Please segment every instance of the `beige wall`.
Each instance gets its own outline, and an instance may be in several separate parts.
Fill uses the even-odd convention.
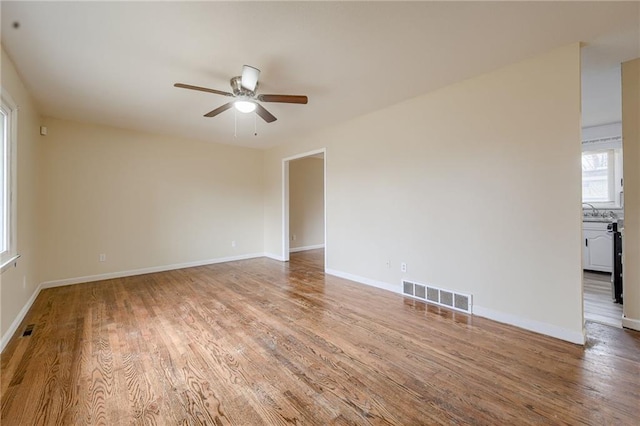
[[[474,313],[578,342],[582,334],[580,177],[580,47],[575,44],[433,92],[262,152],[249,149],[205,143],[47,118],[48,137],[38,136],[39,120],[18,77],[3,52],[2,81],[21,106],[19,201],[19,249],[23,256],[17,268],[2,275],[2,331],[6,331],[39,283],[262,253],[283,256],[282,225],[282,158],[326,147],[327,187],[327,261],[329,270],[399,292],[402,277],[474,295]],[[399,262],[408,263],[408,273],[400,273]],[[106,253],[106,262],[98,262],[99,253]],[[27,288],[20,288],[24,276]]]
[[[289,200],[290,248],[294,249],[320,245],[324,244],[324,159],[315,157],[307,157],[289,161]]]
[[[624,264],[623,275],[624,310],[623,321],[623,326],[640,330],[640,171],[639,167],[640,163],[640,58],[622,64],[622,113],[624,164],[624,215],[625,219],[623,241]]]
[[[277,253],[281,250],[281,196],[278,171],[283,158],[326,146],[327,177],[327,267],[331,272],[400,292],[401,277],[473,295],[475,313],[580,343],[583,333],[581,270],[580,119],[580,47],[576,43],[379,111],[267,151],[266,156],[265,250]],[[400,273],[400,262],[408,263],[407,274]]]
[[[95,125],[47,119],[48,135],[44,141],[45,151],[44,210],[46,219],[44,239],[43,282],[255,254],[261,255],[263,251],[262,152],[251,149],[165,137]],[[100,253],[106,254],[106,262],[99,262]]]
[[[2,48],[1,67],[1,78],[2,86],[18,105],[17,178],[17,250],[21,256],[16,267],[9,268],[0,276],[0,332],[4,344],[9,336],[5,336],[20,312],[34,294],[40,281],[40,231],[39,222],[41,207],[39,200],[40,190],[39,184],[41,179],[40,170],[42,163],[42,140],[39,135],[40,117],[11,60]]]

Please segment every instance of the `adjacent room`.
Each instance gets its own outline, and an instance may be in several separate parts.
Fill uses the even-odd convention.
[[[636,424],[640,416],[640,106],[640,2],[33,2],[1,1],[1,274],[0,279],[1,423],[5,425],[150,424]]]

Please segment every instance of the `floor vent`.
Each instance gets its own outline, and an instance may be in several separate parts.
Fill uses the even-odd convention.
[[[453,292],[451,291],[403,280],[403,294],[431,303],[447,307],[470,314],[472,311],[472,299],[471,295]]]
[[[29,326],[28,324],[24,331],[22,337],[26,337],[31,335],[33,331],[34,325],[35,324],[30,324]]]

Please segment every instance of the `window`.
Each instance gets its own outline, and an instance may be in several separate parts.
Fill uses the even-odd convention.
[[[620,206],[621,202],[622,154],[622,149],[599,149],[601,150],[585,151],[582,154],[582,201],[589,203],[599,204],[603,207],[609,207]]]
[[[0,164],[0,266],[11,262],[16,257],[16,221],[15,190],[16,186],[15,169],[17,118],[17,109],[16,105],[4,90],[2,90],[0,112],[0,130],[1,142],[0,149],[1,153]]]
[[[614,202],[614,196],[613,174],[614,170],[613,150],[606,150],[604,151],[591,151],[583,152],[582,157],[582,197],[584,202]]]

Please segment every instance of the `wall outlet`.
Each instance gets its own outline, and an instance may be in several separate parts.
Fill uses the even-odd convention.
[[[402,264],[401,262],[401,272],[407,272],[407,264],[403,262]]]
[[[99,261],[101,262],[105,262],[106,260],[106,254],[99,254]]]
[[[234,239],[231,243],[231,247],[236,247],[236,242]]]
[[[292,237],[292,241],[296,241],[296,234],[293,234]]]

